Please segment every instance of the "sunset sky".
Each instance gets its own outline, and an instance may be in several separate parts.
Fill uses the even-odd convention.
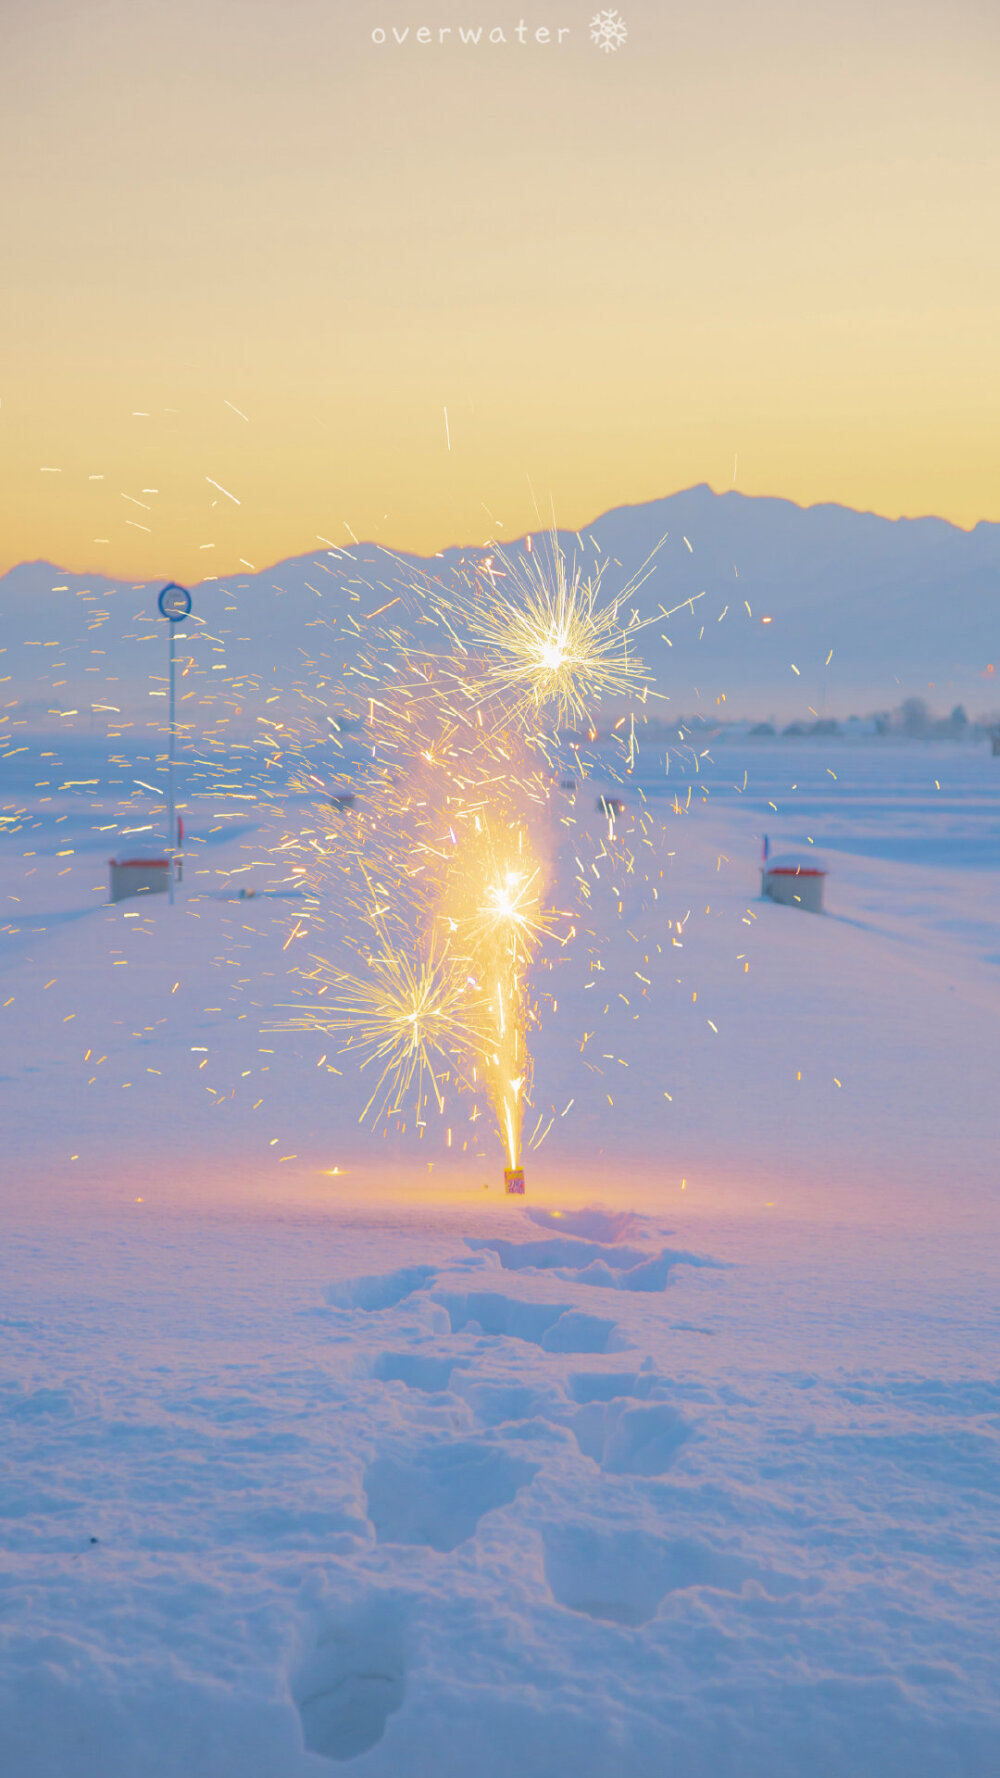
[[[992,0],[622,0],[629,41],[610,54],[589,42],[590,4],[563,0],[6,0],[2,9],[0,467],[4,493],[0,567],[42,556],[68,568],[193,581],[359,536],[421,551],[519,533],[552,516],[575,528],[612,506],[655,498],[696,482],[899,514],[938,513],[966,526],[1000,516],[1000,10]],[[479,45],[456,42],[458,25],[484,27]]]

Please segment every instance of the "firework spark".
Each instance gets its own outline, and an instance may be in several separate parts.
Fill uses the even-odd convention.
[[[444,1064],[454,1065],[456,1057],[471,1053],[475,1036],[469,1018],[474,1002],[467,983],[460,979],[450,959],[414,958],[400,950],[387,948],[370,959],[367,977],[333,969],[321,958],[317,972],[333,990],[328,1005],[309,1007],[273,1028],[277,1030],[315,1030],[347,1036],[346,1049],[358,1055],[363,1070],[373,1065],[379,1069],[377,1082],[360,1119],[371,1115],[376,1124],[389,1121],[411,1103],[415,1103],[418,1118],[429,1102],[428,1086],[440,1111],[445,1106],[439,1078]]]
[[[541,720],[558,725],[589,725],[595,705],[606,699],[634,697],[651,683],[636,649],[636,636],[652,619],[643,619],[631,601],[651,571],[651,557],[621,591],[606,600],[601,588],[607,564],[595,564],[587,575],[577,561],[568,559],[554,533],[546,550],[534,550],[519,559],[498,550],[481,566],[474,590],[459,603],[455,618],[467,635],[471,653],[478,657],[487,690],[504,698],[512,721],[523,727]]]

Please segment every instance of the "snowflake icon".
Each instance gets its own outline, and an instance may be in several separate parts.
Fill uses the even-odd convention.
[[[626,23],[616,8],[605,8],[596,14],[590,23],[590,36],[593,43],[600,49],[607,53],[615,51],[625,43],[628,34]]]

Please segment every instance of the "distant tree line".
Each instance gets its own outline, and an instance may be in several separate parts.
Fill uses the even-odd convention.
[[[684,741],[727,733],[747,735],[754,738],[895,737],[918,740],[982,741],[1000,733],[1000,712],[983,714],[972,721],[961,703],[954,706],[948,715],[936,716],[924,697],[908,696],[896,709],[840,718],[826,716],[791,721],[783,725],[773,720],[730,719],[697,714],[666,719],[644,715],[635,717],[635,736],[639,743]],[[565,732],[562,738],[577,744],[605,741],[628,732],[619,720],[586,735]]]
[[[896,735],[911,739],[945,739],[962,740],[981,739],[990,734],[1000,719],[984,716],[972,722],[962,704],[957,704],[947,716],[935,716],[924,697],[910,696],[896,710],[873,712],[864,717],[852,716],[846,719],[824,717],[810,722],[793,721],[780,728],[781,735],[791,737],[832,736],[857,732],[889,736]],[[773,722],[758,722],[750,726],[749,734],[759,737],[773,736],[780,731]]]

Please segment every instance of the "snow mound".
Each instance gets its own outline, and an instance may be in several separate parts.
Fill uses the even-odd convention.
[[[616,1243],[639,1234],[647,1219],[632,1211],[610,1211],[598,1205],[590,1205],[575,1211],[551,1210],[534,1206],[526,1208],[525,1215],[537,1226],[553,1229],[562,1233],[610,1243]]]
[[[494,1238],[466,1238],[466,1244],[475,1251],[496,1253],[503,1270],[552,1270],[563,1280],[620,1290],[656,1292],[666,1289],[672,1269],[680,1264],[702,1267],[721,1268],[721,1262],[681,1250],[662,1249],[657,1255],[637,1248],[608,1246],[581,1239],[556,1237],[547,1241],[517,1242]]]

